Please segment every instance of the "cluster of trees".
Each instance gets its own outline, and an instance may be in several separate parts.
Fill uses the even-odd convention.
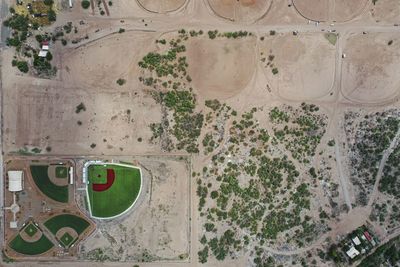
[[[279,234],[296,226],[300,226],[296,239],[300,245],[304,240],[309,242],[315,234],[314,228],[315,224],[306,222],[310,217],[299,216],[304,209],[310,209],[310,198],[311,194],[308,189],[308,184],[304,183],[294,187],[293,185],[300,174],[293,163],[286,156],[273,158],[267,153],[272,141],[267,131],[256,123],[254,114],[258,110],[254,108],[242,114],[240,121],[234,121],[232,126],[229,130],[230,136],[225,147],[217,154],[212,157],[213,168],[203,168],[203,179],[198,179],[198,194],[200,198],[199,208],[201,216],[207,220],[204,226],[205,233],[200,241],[203,246],[198,254],[200,262],[205,262],[210,255],[220,260],[224,259],[227,255],[233,255],[249,243],[250,238],[255,239],[262,245],[277,238]],[[230,239],[217,230],[221,224],[225,229],[237,233],[247,232],[249,236],[236,235]],[[275,118],[280,121],[285,121],[285,115],[275,108]],[[204,142],[207,147],[211,141],[211,137],[206,134]],[[239,162],[226,161],[227,154],[232,159],[244,159]],[[209,177],[215,178],[216,184],[207,183]],[[238,181],[245,176],[247,181],[244,186]],[[286,196],[280,200],[274,198],[277,194]],[[264,262],[263,257],[259,256],[257,262]],[[210,100],[207,105],[212,107],[213,103]]]
[[[316,148],[325,132],[326,122],[325,116],[315,113],[319,109],[316,106],[303,103],[300,108],[294,110],[288,109],[285,111],[276,107],[270,111],[269,117],[274,126],[274,134],[278,141],[285,145],[286,149],[291,152],[292,156],[300,162],[305,163],[309,163],[310,157],[314,156]]]

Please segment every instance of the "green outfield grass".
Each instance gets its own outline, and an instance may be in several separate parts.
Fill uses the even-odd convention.
[[[141,174],[138,168],[121,166],[110,164],[104,165],[91,165],[88,170],[88,180],[89,178],[88,191],[89,199],[92,216],[104,218],[115,216],[127,210],[135,201],[140,191],[141,183]],[[94,191],[92,188],[92,183],[97,180],[97,175],[100,174],[107,173],[107,169],[113,169],[115,173],[115,179],[111,187],[104,191]]]
[[[58,215],[51,218],[44,223],[45,227],[49,229],[52,234],[56,235],[56,234],[60,229],[65,227],[69,227],[73,229],[79,234],[86,230],[87,227],[89,227],[90,223],[86,220],[81,217],[70,214],[61,214],[63,215]]]
[[[100,184],[105,184],[107,181],[107,173],[106,168],[99,168],[99,165],[91,165],[88,167],[88,171],[90,174],[90,179],[91,183]]]
[[[25,228],[24,230],[26,234],[27,233],[31,238],[34,234],[35,236],[35,233],[39,230],[31,223],[29,223]]]
[[[43,234],[39,240],[35,242],[28,242],[22,239],[22,238],[19,234],[10,242],[9,246],[15,251],[21,254],[28,255],[38,255],[46,252],[52,248],[54,246],[52,242]]]
[[[57,166],[55,169],[56,177],[59,178],[67,178],[68,174],[68,170],[67,167],[61,166]]]
[[[68,201],[68,186],[58,186],[52,183],[48,175],[48,165],[31,165],[30,168],[33,180],[42,193],[49,197],[49,198],[59,202],[67,203]]]

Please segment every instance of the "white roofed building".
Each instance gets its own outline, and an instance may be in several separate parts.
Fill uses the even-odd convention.
[[[347,252],[346,250],[346,254],[352,259],[361,253],[356,249],[353,247],[351,247]]]
[[[357,236],[352,239],[352,240],[355,245],[360,245],[361,243],[361,242]]]
[[[24,178],[23,171],[8,171],[8,175],[9,183],[8,190],[11,192],[15,192],[22,191],[23,189],[23,180]]]

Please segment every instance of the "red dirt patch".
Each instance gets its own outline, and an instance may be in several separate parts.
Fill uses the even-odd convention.
[[[110,188],[114,182],[115,178],[115,173],[113,169],[107,169],[107,182],[104,184],[92,184],[92,187],[93,191],[104,191]]]

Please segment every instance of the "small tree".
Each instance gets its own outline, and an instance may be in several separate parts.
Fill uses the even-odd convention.
[[[51,61],[53,58],[52,54],[49,52],[46,54],[46,59],[49,61]]]
[[[54,2],[54,0],[44,0],[44,4],[48,6],[52,6]]]
[[[21,72],[26,73],[29,71],[28,63],[25,61],[20,61],[16,63],[17,67]]]
[[[50,9],[47,14],[48,15],[48,19],[50,22],[55,21],[56,21],[56,14],[54,10]]]
[[[82,8],[87,9],[90,7],[90,2],[87,0],[83,0],[81,3]]]
[[[126,82],[126,80],[121,78],[119,78],[116,82],[117,84],[121,86],[125,84]]]

